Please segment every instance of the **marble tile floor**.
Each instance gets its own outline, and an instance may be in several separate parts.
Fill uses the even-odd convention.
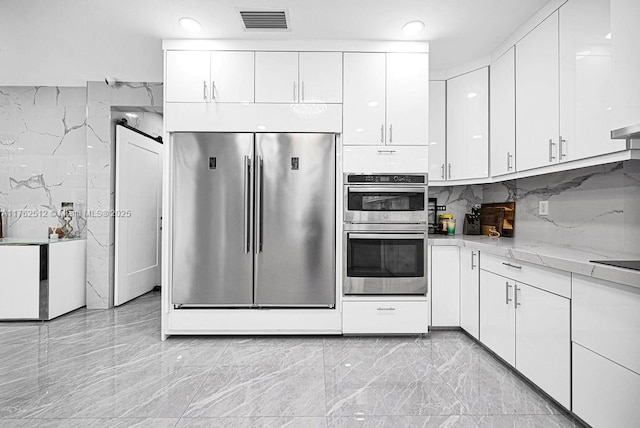
[[[165,342],[160,341],[160,293],[152,292],[122,306],[108,311],[79,310],[49,322],[0,322],[0,427],[360,427],[575,427],[579,425],[461,332],[437,332],[421,337],[172,337]]]

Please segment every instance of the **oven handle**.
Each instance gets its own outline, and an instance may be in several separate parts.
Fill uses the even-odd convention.
[[[406,240],[425,239],[425,234],[404,234],[406,233],[398,234],[386,234],[388,233],[380,234],[371,234],[357,233],[349,232],[349,238],[354,239],[385,239]]]
[[[346,187],[350,191],[355,191],[363,193],[386,192],[396,192],[419,193],[425,193],[426,187],[423,183],[421,185],[414,187],[398,187],[394,186],[380,187],[374,187],[358,185],[352,185]]]

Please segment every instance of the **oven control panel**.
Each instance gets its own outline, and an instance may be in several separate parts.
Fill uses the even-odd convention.
[[[346,178],[346,183],[363,184],[371,183],[376,184],[426,184],[427,180],[427,176],[424,174],[405,174],[401,175],[387,174],[364,175],[348,174]]]

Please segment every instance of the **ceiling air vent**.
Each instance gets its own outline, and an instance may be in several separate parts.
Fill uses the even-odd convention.
[[[288,15],[286,10],[240,10],[239,12],[243,21],[246,30],[261,31],[288,31],[289,29],[287,15]]]

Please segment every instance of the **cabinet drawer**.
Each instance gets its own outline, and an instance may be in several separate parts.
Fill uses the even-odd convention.
[[[573,279],[572,310],[572,340],[583,346],[640,374],[640,289],[618,285],[614,283],[581,276],[576,274]]]
[[[343,166],[344,172],[355,173],[428,173],[428,146],[390,146],[378,145],[376,146],[344,146],[344,161]]]
[[[486,270],[511,279],[534,286],[553,293],[569,298],[571,298],[571,274],[567,272],[519,261],[490,254],[483,253],[480,262],[481,269]]]
[[[348,334],[408,334],[427,333],[428,317],[428,303],[424,301],[417,302],[397,301],[369,301],[367,302],[343,302],[343,333]]]
[[[625,368],[573,342],[573,383],[572,387],[573,397],[573,412],[586,422],[595,428],[606,427],[628,428],[636,427],[640,418],[640,409],[638,405],[640,386],[640,375]]]

